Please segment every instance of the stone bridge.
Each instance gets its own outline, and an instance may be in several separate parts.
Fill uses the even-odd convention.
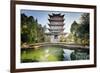
[[[78,50],[89,50],[89,46],[84,46],[80,44],[72,44],[60,43],[34,43],[36,44],[24,45],[20,48],[22,49],[27,48],[25,49],[32,48],[37,48],[47,46],[55,46],[60,47],[65,49]]]

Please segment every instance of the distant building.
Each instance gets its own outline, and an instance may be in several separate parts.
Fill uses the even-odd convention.
[[[65,35],[67,34],[63,32],[64,30],[63,26],[65,25],[64,22],[64,15],[58,14],[54,14],[54,12],[51,16],[49,13],[48,17],[49,15],[49,20],[48,18],[49,22],[48,26],[49,25],[48,31],[49,29],[49,33],[46,33],[46,37],[47,36],[49,41],[53,43],[60,42],[60,37],[64,35]]]

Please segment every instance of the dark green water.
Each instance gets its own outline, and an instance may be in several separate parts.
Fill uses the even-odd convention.
[[[84,60],[89,59],[89,53],[85,51],[84,52],[80,51],[78,51],[67,49],[56,47],[52,47],[48,46],[50,47],[43,47],[35,49],[27,49],[21,50],[21,61],[22,63],[33,62],[43,62],[58,61],[64,61],[79,60]]]

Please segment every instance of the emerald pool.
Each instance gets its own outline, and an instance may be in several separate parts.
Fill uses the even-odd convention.
[[[76,50],[72,50],[68,49],[55,46],[43,46],[45,47],[40,47],[35,49],[33,48],[25,49],[21,49],[21,61],[22,63],[35,62],[44,62],[59,61],[64,61],[79,60],[85,60],[89,59],[89,52],[88,51],[84,51],[78,50],[80,51]]]

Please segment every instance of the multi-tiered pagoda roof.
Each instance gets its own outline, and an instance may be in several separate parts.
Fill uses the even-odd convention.
[[[49,24],[48,24],[50,28],[49,29],[50,33],[63,33],[64,29],[63,27],[64,25],[64,15],[59,14],[61,13],[57,14],[52,13],[51,16],[49,13],[49,17],[48,21],[49,19]]]

